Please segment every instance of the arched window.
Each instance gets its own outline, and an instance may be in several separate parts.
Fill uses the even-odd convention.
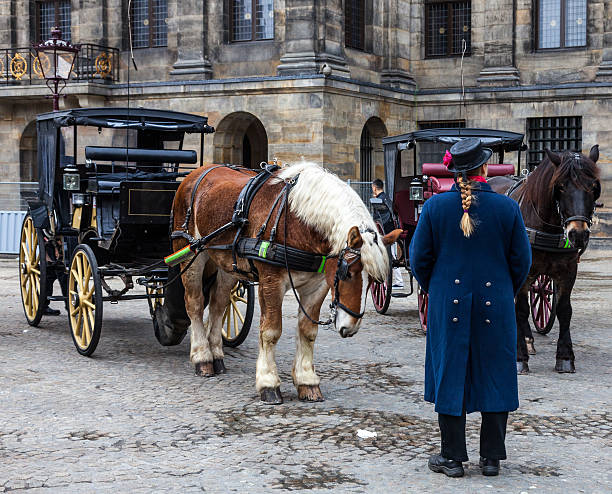
[[[273,0],[230,0],[230,37],[231,41],[242,41],[265,40],[274,38],[274,4]]]
[[[369,182],[376,178],[383,178],[384,172],[384,158],[382,142],[382,138],[388,135],[386,127],[381,119],[377,117],[371,117],[365,124],[361,134],[360,145],[360,173],[359,180],[363,182]]]
[[[132,27],[132,40],[134,48],[139,48],[162,47],[167,46],[167,31],[168,13],[167,0],[132,0],[132,7],[131,17]]]
[[[365,50],[365,0],[345,0],[345,46],[360,50]]]
[[[60,28],[62,32],[62,40],[71,41],[71,2],[68,0],[40,0],[36,2],[36,19],[35,23],[36,27],[36,41],[44,41],[51,38],[51,29],[56,26]]]

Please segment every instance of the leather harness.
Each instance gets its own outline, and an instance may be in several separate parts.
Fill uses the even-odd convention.
[[[192,215],[197,189],[205,177],[215,169],[223,167],[239,170],[245,169],[234,165],[225,164],[211,167],[199,176],[192,190],[190,202],[181,230],[172,231],[171,239],[185,238],[189,243],[189,247],[196,255],[205,250],[231,250],[233,258],[233,271],[245,276],[250,276],[258,281],[258,273],[253,261],[257,261],[287,269],[291,285],[301,310],[313,324],[328,325],[335,321],[338,307],[357,319],[361,318],[365,312],[356,313],[341,303],[338,288],[339,282],[350,278],[349,267],[361,257],[360,249],[353,249],[347,245],[338,255],[325,255],[308,252],[288,246],[286,233],[284,245],[275,242],[279,222],[283,212],[287,209],[289,192],[298,179],[299,175],[288,181],[275,199],[265,221],[259,229],[255,238],[242,237],[243,230],[249,223],[248,216],[252,202],[256,194],[280,167],[275,164],[266,166],[247,182],[241,191],[235,204],[231,221],[220,227],[204,237],[196,239],[189,233],[188,226]],[[334,281],[335,293],[331,303],[332,315],[327,321],[319,321],[311,318],[302,305],[294,286],[291,271],[324,273],[326,260],[338,257],[338,264]],[[236,233],[231,244],[206,246],[209,242],[222,233],[236,227]],[[262,239],[274,211],[280,203],[268,241]],[[251,271],[247,272],[237,267],[237,258],[243,258],[249,261]],[[350,263],[344,258],[348,252],[355,257]],[[285,233],[287,216],[286,212],[285,217]]]
[[[583,221],[587,223],[589,227],[592,225],[592,216],[595,210],[591,213],[591,217],[576,215],[565,218],[561,212],[558,200],[555,201],[559,216],[561,220],[561,225],[550,225],[563,230],[562,234],[553,234],[541,231],[530,227],[526,227],[526,231],[530,243],[534,249],[550,252],[559,252],[572,253],[580,251],[579,254],[581,256],[588,246],[588,238],[586,246],[581,250],[573,246],[567,237],[565,230],[565,226],[572,221]],[[529,173],[522,178],[517,180],[505,193],[509,198],[521,185],[525,183],[529,176]],[[574,153],[574,159],[580,161],[580,153]],[[521,205],[523,197],[521,196],[517,202]],[[532,203],[535,213],[539,218],[539,215]]]

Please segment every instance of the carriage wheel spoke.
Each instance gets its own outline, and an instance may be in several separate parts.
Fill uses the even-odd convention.
[[[239,308],[236,303],[232,300],[231,302],[234,310],[234,313],[237,313],[240,319],[242,324],[244,324],[244,318]]]

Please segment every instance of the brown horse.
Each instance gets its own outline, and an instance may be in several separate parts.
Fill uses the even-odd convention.
[[[185,305],[191,324],[191,361],[195,366],[196,374],[208,377],[224,371],[222,340],[222,316],[229,299],[230,291],[238,279],[257,279],[261,313],[258,358],[256,366],[256,388],[264,402],[272,404],[282,403],[279,377],[275,360],[275,348],[282,332],[282,303],[284,295],[294,285],[304,310],[299,310],[295,357],[292,375],[300,400],[319,401],[323,399],[313,361],[313,347],[317,334],[321,306],[330,288],[336,308],[333,322],[342,337],[354,336],[359,328],[370,280],[385,280],[389,267],[386,247],[395,241],[399,230],[384,237],[376,233],[376,227],[367,209],[355,191],[334,175],[311,163],[302,163],[279,170],[255,195],[243,233],[247,237],[255,237],[273,209],[272,219],[280,213],[275,242],[301,250],[326,256],[324,273],[292,271],[290,280],[287,269],[256,260],[252,262],[258,275],[250,274],[252,267],[247,259],[238,258],[236,271],[231,251],[213,248],[232,243],[237,231],[233,228],[215,237],[182,276],[185,292]],[[207,173],[197,189],[188,230],[194,238],[202,238],[224,225],[231,219],[239,193],[255,172],[248,170],[222,167],[209,171],[213,164],[192,172],[179,187],[173,205],[174,229],[179,230],[184,223],[194,186],[201,174]],[[208,320],[203,320],[204,308],[203,281],[216,273],[216,279],[211,288]],[[289,180],[293,183],[288,194],[288,206],[282,212],[283,201],[274,202]],[[349,269],[345,276],[336,276],[340,261]],[[178,250],[186,245],[186,240],[174,240],[174,248]],[[268,239],[272,224],[265,229],[264,239]]]
[[[526,227],[547,234],[553,239],[557,237],[571,249],[556,248],[544,249],[532,245],[533,262],[528,278],[516,297],[517,337],[517,371],[521,374],[529,373],[528,362],[529,358],[528,345],[534,355],[533,337],[529,323],[529,308],[528,295],[530,287],[539,274],[544,274],[552,278],[557,288],[557,315],[560,327],[557,347],[555,371],[562,373],[575,373],[575,361],[570,332],[570,323],[572,312],[570,297],[575,282],[580,254],[587,248],[592,217],[601,189],[596,163],[599,157],[598,145],[591,147],[589,156],[567,151],[561,154],[546,150],[546,157],[528,177],[509,195],[519,203]],[[496,192],[505,193],[515,182],[507,177],[494,177],[488,182]]]

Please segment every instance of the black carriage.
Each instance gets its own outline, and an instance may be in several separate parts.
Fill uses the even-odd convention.
[[[37,120],[39,187],[37,197],[29,201],[29,209],[22,226],[19,260],[20,283],[24,312],[28,323],[33,326],[39,325],[49,300],[64,302],[74,343],[79,353],[88,356],[94,352],[101,334],[103,303],[139,299],[147,299],[157,339],[164,345],[178,344],[185,335],[189,321],[184,308],[182,283],[177,268],[167,268],[162,259],[172,253],[169,235],[172,202],[181,179],[199,164],[196,151],[184,146],[199,147],[201,167],[205,134],[215,132],[205,117],[175,112],[137,108],[99,108],[95,109],[75,109],[39,115]],[[254,286],[240,281],[234,288],[224,316],[223,336],[226,344],[236,346],[243,341],[250,328],[254,306]],[[59,282],[62,295],[52,294],[54,280]],[[174,334],[168,336],[163,327],[173,323]],[[140,293],[129,293],[140,285]]]
[[[397,254],[390,256],[392,268],[406,268],[410,276],[410,291],[406,293],[393,292],[391,270],[385,283],[373,283],[371,290],[372,299],[377,312],[386,314],[392,297],[409,297],[414,291],[414,282],[409,263],[408,249],[425,201],[434,195],[450,190],[454,182],[453,175],[442,162],[446,151],[462,138],[477,137],[494,152],[488,164],[488,177],[507,175],[521,175],[521,152],[526,149],[522,134],[518,133],[485,129],[448,128],[422,130],[383,139],[386,192],[391,200],[393,224],[383,225],[379,218],[388,214],[388,205],[378,198],[370,199],[379,231],[386,234],[393,227],[403,230],[397,243]],[[544,334],[550,330],[554,322],[556,298],[552,279],[541,274],[531,288],[530,297],[532,315],[537,331]],[[426,332],[427,320],[428,295],[417,285],[418,309],[422,328]],[[505,163],[508,153],[516,153],[516,165]]]

